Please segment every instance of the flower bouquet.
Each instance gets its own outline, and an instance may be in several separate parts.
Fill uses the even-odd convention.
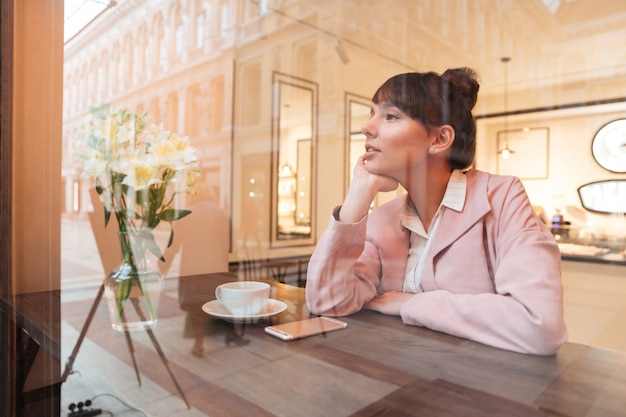
[[[81,148],[80,156],[84,161],[82,178],[95,178],[95,188],[104,206],[104,225],[108,226],[112,213],[117,221],[122,257],[122,265],[105,279],[105,289],[113,326],[117,330],[137,330],[156,324],[156,311],[159,294],[163,284],[161,274],[151,265],[148,254],[152,254],[161,261],[165,261],[154,234],[155,229],[162,221],[171,225],[167,246],[172,245],[174,237],[173,222],[189,215],[190,211],[174,207],[179,194],[192,192],[199,169],[195,149],[190,146],[188,138],[165,130],[162,125],[145,124],[146,113],[139,114],[125,109],[112,110],[108,103],[90,109],[90,118],[80,136]]]

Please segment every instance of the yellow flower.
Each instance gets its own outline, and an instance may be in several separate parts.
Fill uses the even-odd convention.
[[[189,138],[166,130],[162,125],[151,124],[147,126],[144,122],[145,114],[139,114],[123,109],[113,111],[108,104],[90,109],[91,118],[81,133],[80,138],[84,148],[79,155],[85,161],[82,176],[86,178],[95,177],[97,189],[105,205],[105,224],[111,213],[115,213],[118,223],[141,222],[136,229],[153,228],[161,221],[171,222],[187,215],[189,211],[173,207],[175,194],[190,192],[199,172],[198,163],[194,148],[190,146]]]
[[[173,134],[171,138],[171,143],[174,148],[178,151],[185,151],[189,145],[189,141],[188,137],[182,137],[176,134]]]
[[[153,166],[145,164],[137,164],[131,172],[131,174],[126,176],[123,182],[124,184],[128,185],[138,191],[148,188],[149,186],[158,182],[154,175],[156,171]]]

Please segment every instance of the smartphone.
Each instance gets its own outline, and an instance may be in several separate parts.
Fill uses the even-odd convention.
[[[286,341],[294,340],[319,334],[324,334],[333,331],[343,329],[347,327],[347,323],[337,319],[326,317],[318,317],[309,319],[275,325],[265,327],[265,332]]]

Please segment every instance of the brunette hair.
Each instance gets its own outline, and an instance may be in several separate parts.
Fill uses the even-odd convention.
[[[434,72],[400,74],[390,78],[377,90],[372,99],[373,103],[377,104],[385,102],[392,104],[414,119],[423,124],[429,132],[431,128],[448,124],[455,130],[455,138],[451,148],[449,163],[452,169],[464,169],[470,166],[474,161],[476,145],[476,125],[472,110],[476,104],[479,87],[478,76],[474,70],[466,67],[449,69],[440,75]]]

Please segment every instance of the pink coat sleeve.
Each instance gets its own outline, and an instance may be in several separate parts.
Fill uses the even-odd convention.
[[[380,266],[379,258],[371,244],[367,244],[365,239],[367,216],[358,223],[348,224],[338,222],[332,214],[328,227],[318,242],[309,262],[307,273],[306,290],[306,299],[309,310],[314,314],[340,316],[351,314],[357,312],[370,300],[376,295],[379,284]],[[356,261],[368,252],[372,254],[372,261],[367,265]],[[338,211],[338,206],[334,211]]]

